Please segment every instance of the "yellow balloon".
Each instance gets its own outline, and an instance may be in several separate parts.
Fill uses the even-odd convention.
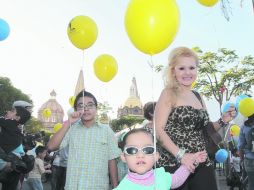
[[[130,39],[134,46],[142,52],[147,54],[152,55],[156,54],[162,51],[168,47],[174,39],[178,30],[179,26],[179,12],[178,7],[175,0],[131,0],[128,6],[125,16],[125,28]]]
[[[98,79],[104,82],[107,82],[113,79],[113,78],[116,74],[118,70],[118,66],[116,61],[115,58],[110,55],[106,54],[103,54],[96,58],[95,62],[94,63],[94,72]]]
[[[59,129],[63,128],[62,127],[62,124],[60,123],[58,123],[54,125],[53,130],[55,134]]]
[[[71,96],[69,99],[69,103],[71,106],[72,108],[74,106],[75,98],[75,96]]]
[[[43,111],[43,113],[42,113],[45,118],[47,118],[51,116],[51,110],[49,108],[45,108]]]
[[[191,86],[193,89],[195,87],[196,83],[196,81],[194,81]]]
[[[210,7],[215,6],[213,5],[217,4],[218,0],[197,0],[199,3],[205,6]]]
[[[93,45],[97,38],[97,36],[98,32],[96,23],[89,17],[80,15],[73,18],[70,22],[67,29],[67,33],[70,40],[74,46],[78,48],[83,50],[88,48]]]
[[[252,115],[253,113],[254,115],[254,100],[251,98],[245,98],[241,100],[240,100],[238,108],[239,108],[239,111],[243,116],[248,117]]]
[[[240,127],[237,125],[232,125],[230,128],[230,132],[232,135],[233,136],[239,136],[240,132]]]

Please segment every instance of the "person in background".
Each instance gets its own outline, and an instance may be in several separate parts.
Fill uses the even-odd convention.
[[[149,122],[145,124],[144,127],[147,130],[153,134],[154,122],[153,124],[154,112],[156,104],[156,102],[147,102],[144,106],[143,110],[144,114],[144,118]]]
[[[20,172],[19,167],[24,169],[28,166],[22,160],[21,156],[25,156],[25,153],[22,145],[23,135],[19,125],[23,125],[31,118],[31,114],[28,110],[23,107],[19,106],[14,106],[11,111],[7,111],[6,115],[0,118],[0,151],[1,167],[2,169],[0,175],[0,180],[2,183],[2,190],[11,190],[15,189],[19,182]]]
[[[145,129],[141,128],[137,129],[134,129],[128,132],[125,136],[123,140],[123,152],[121,155],[121,159],[127,164],[129,169],[128,173],[125,178],[121,181],[119,185],[115,190],[130,190],[155,189],[164,190],[173,189],[179,187],[186,180],[190,173],[186,166],[182,165],[174,174],[172,174],[165,172],[164,168],[156,168],[154,171],[153,167],[155,163],[159,156],[158,152],[155,152],[154,141],[153,135]],[[205,151],[194,154],[197,164],[205,161],[207,156],[206,152]]]
[[[238,154],[237,149],[233,149],[231,152],[232,156],[231,154],[230,162],[232,165],[235,171],[240,175],[241,169],[240,161],[241,163],[240,156]]]
[[[68,151],[68,146],[64,148],[59,150],[54,153],[55,154],[53,163],[52,168],[51,188],[51,190],[64,190],[66,179],[66,172],[68,156],[69,149]]]
[[[248,178],[248,190],[253,190],[254,188],[254,114],[250,116],[249,116],[247,120],[245,121],[243,126],[241,128],[239,137],[238,148],[241,161],[245,162],[244,163],[244,168],[247,174]]]
[[[47,151],[46,147],[40,145],[40,146],[37,147],[35,151],[36,152],[36,156],[33,170],[28,174],[28,178],[27,179],[24,183],[22,187],[22,190],[43,190],[43,187],[41,179],[41,175],[44,173],[51,173],[51,170],[48,168],[52,167],[50,165],[44,166],[44,159],[47,153]]]
[[[164,167],[166,171],[172,173],[176,171],[179,167],[182,164],[186,166],[190,172],[193,172],[182,186],[177,189],[184,190],[216,190],[217,188],[216,180],[214,170],[211,162],[208,156],[205,163],[201,164],[195,169],[196,164],[194,154],[196,152],[208,150],[204,131],[210,122],[208,113],[204,101],[198,92],[192,90],[192,83],[197,79],[198,57],[194,51],[186,47],[180,47],[173,49],[169,56],[169,61],[165,71],[165,87],[162,91],[155,108],[155,115],[154,119],[157,138],[161,147],[160,155],[161,155],[157,163],[159,167]],[[216,130],[227,125],[227,123],[233,119],[236,113],[234,106],[232,105],[227,112],[226,111],[217,122],[211,122],[212,127]]]
[[[68,161],[67,166],[66,182],[65,189],[68,190],[78,189],[95,190],[109,190],[109,175],[112,187],[116,187],[118,183],[117,167],[116,160],[120,155],[121,151],[118,147],[114,132],[112,130],[108,125],[104,125],[96,122],[97,106],[97,101],[93,94],[84,90],[77,95],[74,104],[75,111],[67,122],[64,122],[63,127],[48,141],[48,148],[53,151],[59,148],[61,149],[69,145]]]

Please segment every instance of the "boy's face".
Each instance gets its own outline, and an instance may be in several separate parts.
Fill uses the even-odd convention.
[[[124,152],[121,156],[122,161],[126,163],[131,171],[139,174],[143,174],[152,169],[152,168],[154,164],[157,160],[159,156],[158,153],[146,154],[144,152],[150,153],[154,151],[150,148],[154,146],[153,141],[151,135],[147,134],[143,132],[139,132],[129,135],[127,138],[125,149],[125,151],[128,146],[129,150],[130,153],[137,148],[139,149],[137,153],[135,154],[129,155]]]
[[[5,118],[10,119],[17,120],[17,121],[21,118],[15,114],[17,114],[17,113],[15,108],[14,107],[11,111],[7,111],[6,116],[5,114]]]
[[[97,109],[95,103],[91,97],[88,97],[84,96],[86,97],[81,97],[77,102],[77,110],[78,112],[82,112],[82,115],[81,120],[87,122],[87,121],[91,121],[95,119],[97,111]]]

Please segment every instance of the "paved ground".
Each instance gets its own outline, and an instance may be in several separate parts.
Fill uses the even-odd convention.
[[[217,170],[216,172],[216,176],[218,184],[218,190],[229,190],[229,188],[226,183],[226,178],[223,171],[221,171]],[[44,186],[44,190],[51,190],[50,185],[49,183],[45,183]]]
[[[226,178],[223,171],[219,170],[216,170],[216,176],[218,184],[218,190],[229,190],[229,188],[226,184]],[[50,182],[48,181],[47,183],[43,183],[44,187],[44,190],[51,190],[50,186]],[[0,190],[1,190],[1,183],[0,185]]]

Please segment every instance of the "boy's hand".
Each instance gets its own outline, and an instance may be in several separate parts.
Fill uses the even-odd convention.
[[[77,121],[81,118],[83,114],[83,110],[81,111],[77,111],[73,112],[69,118],[69,119],[71,123],[75,123]]]

